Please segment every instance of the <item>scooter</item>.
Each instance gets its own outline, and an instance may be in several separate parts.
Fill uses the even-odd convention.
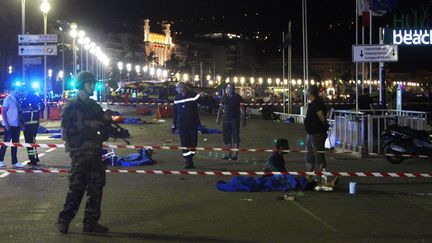
[[[386,156],[386,158],[390,163],[395,164],[399,164],[410,157],[404,157],[401,155],[410,155],[415,156],[419,155],[432,156],[432,139],[431,135],[427,131],[417,130],[411,129],[410,127],[400,126],[396,125],[389,126],[382,134],[384,137],[384,141],[383,149],[386,154],[394,154],[394,156]]]

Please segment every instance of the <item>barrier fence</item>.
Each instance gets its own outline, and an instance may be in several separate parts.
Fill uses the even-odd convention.
[[[428,115],[426,112],[390,110],[356,111],[352,111],[334,110],[336,135],[335,140],[335,149],[339,151],[345,151],[358,153],[361,156],[366,155],[383,154],[382,146],[384,141],[381,134],[390,126],[394,124],[397,124],[401,126],[407,126],[413,129],[420,130],[427,130]]]

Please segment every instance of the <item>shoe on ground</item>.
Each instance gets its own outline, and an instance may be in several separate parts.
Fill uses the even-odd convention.
[[[189,163],[185,163],[184,168],[185,169],[193,169],[194,167],[194,166],[193,162],[187,162]]]
[[[13,169],[14,168],[23,168],[25,165],[22,163],[18,162],[14,164],[12,164]]]
[[[238,157],[237,156],[234,156],[230,159],[234,161],[238,160]]]
[[[0,161],[0,168],[2,168],[6,167],[6,165],[4,161]]]
[[[28,162],[27,165],[32,166],[37,166],[38,164],[38,162],[33,162],[35,161],[31,162]]]
[[[93,223],[95,224],[85,224],[83,228],[83,232],[92,233],[106,233],[108,230],[108,228],[98,223]]]
[[[66,234],[68,232],[69,224],[69,223],[61,221],[60,220],[57,224],[57,225],[59,232]]]
[[[227,160],[231,159],[231,156],[227,155],[226,155],[222,157],[223,160]]]

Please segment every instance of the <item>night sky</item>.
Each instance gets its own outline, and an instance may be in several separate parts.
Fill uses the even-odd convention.
[[[161,28],[156,24],[161,21],[171,21],[173,32],[183,32],[184,39],[196,33],[206,33],[218,31],[238,33],[247,36],[257,32],[269,38],[264,46],[270,54],[275,56],[280,55],[277,48],[280,44],[282,32],[287,30],[288,22],[292,20],[293,42],[294,56],[301,57],[301,0],[268,0],[264,1],[250,0],[179,0],[175,1],[163,0],[152,1],[134,0],[50,0],[52,10],[49,15],[50,23],[58,19],[77,22],[80,26],[98,29],[105,32],[139,32],[140,30],[118,25],[119,22],[129,22],[133,26],[139,26],[143,19],[150,18],[152,30],[158,32]],[[308,0],[308,15],[309,51],[310,57],[338,57],[346,59],[351,59],[351,46],[355,41],[355,0]],[[414,67],[430,66],[431,58],[427,53],[431,53],[432,46],[427,47],[407,48],[400,48],[401,61],[394,65],[404,68],[413,66],[413,60],[418,60]],[[401,0],[394,11],[381,17],[373,17],[375,26],[391,26],[393,21],[393,13],[410,13],[411,9],[416,8],[422,5],[430,8],[432,5],[430,0]],[[41,21],[40,28],[42,24],[42,19],[39,9],[40,1],[27,0],[27,16],[28,22],[34,22]],[[1,0],[0,4],[17,13],[15,17],[20,23],[20,0]],[[374,33],[376,37],[378,32],[375,27]],[[379,41],[374,37],[374,44]],[[36,13],[30,9],[37,9]]]

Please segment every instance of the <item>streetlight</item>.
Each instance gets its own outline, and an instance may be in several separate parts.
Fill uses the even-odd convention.
[[[128,73],[127,72],[128,80],[129,82],[130,80],[130,71],[132,70],[132,66],[129,62],[127,65],[126,63],[126,69]]]
[[[69,33],[70,35],[73,39],[72,45],[73,53],[73,75],[75,78],[76,74],[76,65],[77,61],[76,54],[76,46],[75,48],[76,41],[76,37],[78,36],[78,32],[77,29],[78,25],[75,23],[71,23],[70,27],[71,29]]]
[[[121,61],[117,63],[117,66],[119,70],[119,83],[121,80],[121,73],[123,69],[123,61],[122,63]]]
[[[89,37],[85,37],[84,40],[84,48],[86,51],[86,71],[90,70],[89,69],[89,60],[88,56],[90,47],[90,42],[91,42]]]
[[[40,10],[42,11],[44,19],[44,35],[48,34],[47,33],[47,19],[48,13],[51,7],[47,0],[43,0],[43,1],[40,6]],[[47,106],[47,59],[45,54],[44,56],[44,102],[46,108]],[[48,109],[44,109],[44,116],[47,120]],[[44,44],[46,47],[46,42]]]
[[[25,32],[25,0],[21,0],[22,16],[22,33],[24,36]],[[24,56],[22,56],[22,81],[25,82],[25,71]]]
[[[140,75],[140,69],[141,71],[140,65],[135,65],[135,73],[136,71],[137,75]]]
[[[80,50],[80,71],[84,70],[83,69],[82,66],[83,68],[83,45],[85,44],[84,42],[84,38],[86,34],[85,31],[81,30],[79,30],[78,33],[78,44],[80,44],[81,45]]]
[[[92,42],[88,45],[90,45],[90,54],[92,54],[92,63],[91,71],[93,74],[94,70],[94,57],[96,45],[94,42]]]

